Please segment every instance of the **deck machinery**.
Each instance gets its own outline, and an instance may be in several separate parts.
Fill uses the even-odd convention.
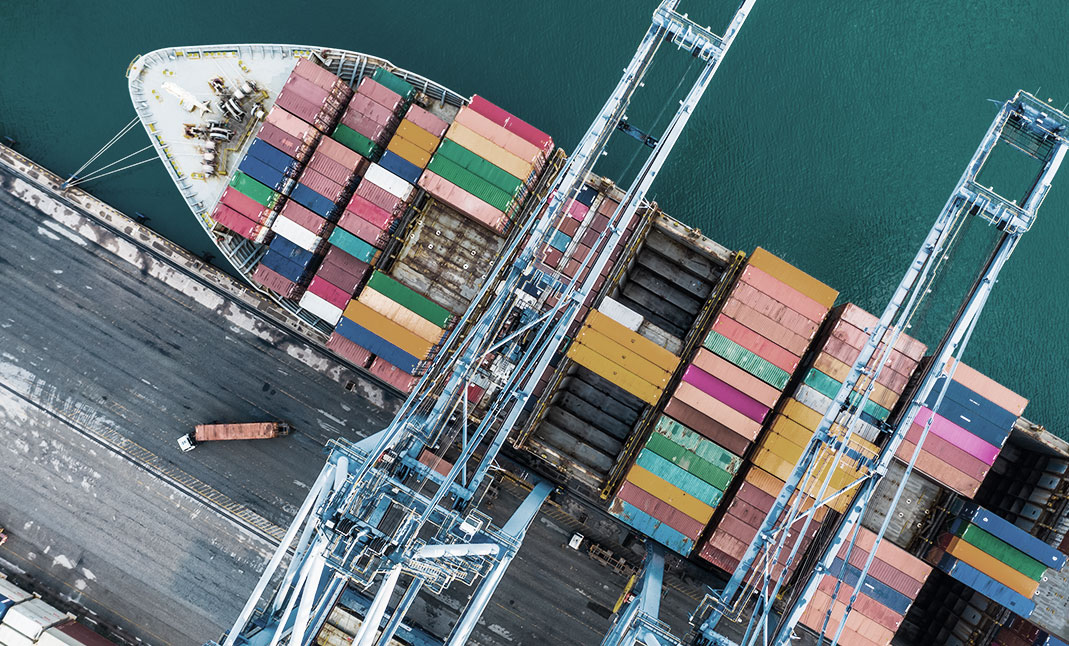
[[[1069,116],[1022,91],[1003,104],[953,192],[928,233],[859,356],[729,582],[721,591],[708,594],[691,617],[697,644],[735,645],[716,629],[723,618],[746,624],[742,645],[787,646],[795,636],[794,631],[819,582],[827,573],[841,582],[847,573],[833,569],[835,557],[846,544],[846,568],[866,508],[924,401],[934,394],[937,407],[941,401],[951,378],[1001,270],[1022,237],[1030,228],[1069,147]],[[866,455],[851,444],[855,426],[877,376],[901,333],[910,326],[939,272],[945,267],[959,230],[968,218],[981,218],[999,231],[994,250],[982,263],[978,278],[972,283],[922,377],[911,401],[894,426],[885,428],[889,435],[878,455]],[[622,611],[605,644],[653,644],[680,644],[655,620],[663,560],[654,551],[647,560],[643,581],[630,606]],[[785,555],[787,565],[803,557],[789,535],[804,535],[817,508],[840,496],[849,496],[853,502],[818,550],[815,566],[788,590],[785,581],[772,576],[773,566]],[[998,143],[1012,147],[1039,162],[1041,167],[1021,205],[976,182],[982,167]],[[841,489],[831,486],[831,477],[840,461],[848,458],[861,462],[863,476]],[[845,599],[847,615],[853,608],[877,552],[872,546],[850,598]],[[904,485],[930,429],[928,421],[901,481]],[[816,504],[810,509],[802,509],[803,496],[792,496],[796,491],[815,491]],[[839,629],[822,635],[833,646],[839,642],[846,615],[838,621]],[[887,514],[875,540],[880,543],[893,515]],[[904,489],[900,485],[889,508],[894,509]],[[851,403],[850,394],[856,389],[862,394]],[[783,592],[782,607],[773,608]],[[830,609],[823,627],[828,630]],[[868,387],[856,388],[863,379]]]
[[[449,644],[464,644],[521,543],[526,529],[552,487],[540,482],[503,528],[495,528],[477,506],[490,469],[539,377],[543,374],[609,257],[590,253],[576,274],[582,281],[535,268],[535,255],[554,233],[552,224],[583,188],[662,44],[670,43],[705,64],[647,158],[602,235],[611,250],[636,211],[645,204],[648,191],[756,0],[743,1],[722,38],[676,11],[677,0],[663,0],[619,82],[542,201],[512,237],[481,289],[389,427],[355,445],[335,439],[329,446],[329,458],[232,629],[223,638],[224,645],[310,644],[347,584],[376,591],[354,645],[389,644],[420,590],[440,591],[457,579],[477,586],[448,639]],[[492,383],[496,394],[477,420],[470,413],[466,396],[470,383]],[[447,472],[426,465],[425,450],[439,458],[449,447],[460,449]],[[404,575],[407,587],[392,611],[387,608]],[[285,570],[280,568],[289,549],[294,552]],[[542,306],[552,297],[553,307]]]

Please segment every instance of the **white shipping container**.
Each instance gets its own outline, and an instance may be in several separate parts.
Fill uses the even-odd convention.
[[[4,578],[0,578],[0,597],[8,600],[14,604],[21,603],[33,597],[33,595],[23,590]]]
[[[35,598],[10,608],[4,616],[3,625],[9,626],[34,641],[48,628],[60,623],[68,618],[67,614],[58,610],[40,599]]]
[[[0,645],[5,646],[33,646],[36,641],[20,633],[10,626],[5,624],[0,624]]]
[[[314,233],[282,215],[279,215],[271,226],[272,230],[289,240],[298,246],[310,252],[315,252],[322,243],[322,239]]]
[[[643,316],[611,298],[606,297],[598,307],[598,311],[630,330],[637,332],[644,321]]]
[[[322,319],[331,325],[336,325],[343,313],[343,310],[315,294],[307,290],[300,300],[301,306]]]
[[[362,181],[370,181],[377,186],[382,189],[404,201],[407,201],[414,189],[413,185],[395,175],[377,164],[371,163],[367,169]]]
[[[799,386],[794,395],[794,399],[806,406],[818,412],[823,413],[831,406],[832,400],[821,393],[810,387],[803,384]],[[859,418],[855,422],[854,433],[860,437],[870,442],[874,442],[879,435],[880,431],[873,425]]]

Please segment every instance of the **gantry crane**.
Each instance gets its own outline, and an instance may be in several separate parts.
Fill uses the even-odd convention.
[[[496,529],[476,505],[492,465],[539,377],[543,374],[631,217],[645,204],[646,194],[756,0],[743,1],[723,38],[675,11],[678,0],[664,0],[656,9],[649,28],[619,82],[534,213],[511,238],[485,283],[387,429],[357,443],[331,441],[328,460],[231,630],[223,638],[224,645],[304,646],[312,641],[347,584],[377,590],[354,642],[357,646],[387,645],[421,589],[437,594],[456,579],[478,586],[447,640],[449,644],[464,644],[522,542],[527,527],[552,488],[539,482],[504,527]],[[553,224],[583,188],[661,45],[669,41],[706,64],[647,158],[595,247],[606,251],[585,257],[575,279],[535,266],[536,253],[552,238]],[[476,381],[491,384],[487,392],[491,402],[476,419],[465,396]],[[445,476],[419,459],[429,451],[440,458],[448,448],[458,453]],[[388,605],[403,576],[409,579],[400,601],[390,612]],[[293,552],[286,570],[280,569],[289,550]]]

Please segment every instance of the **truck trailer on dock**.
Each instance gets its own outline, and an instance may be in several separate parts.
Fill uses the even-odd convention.
[[[290,434],[292,427],[286,422],[253,422],[251,423],[218,423],[197,425],[193,431],[178,438],[179,447],[184,451],[191,451],[197,445],[204,442],[226,440],[239,440],[268,439]]]

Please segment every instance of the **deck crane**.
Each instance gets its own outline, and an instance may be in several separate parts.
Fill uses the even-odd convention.
[[[663,42],[673,44],[706,63],[605,228],[603,249],[611,249],[636,210],[646,204],[646,194],[756,0],[744,0],[722,38],[676,11],[678,0],[663,0],[654,12],[650,26],[617,85],[534,213],[513,236],[468,310],[455,327],[389,427],[357,443],[331,441],[328,460],[230,631],[223,637],[223,645],[304,646],[312,641],[347,584],[376,591],[354,645],[388,644],[421,589],[438,593],[456,579],[477,586],[446,643],[464,644],[523,539],[524,532],[552,487],[539,482],[505,526],[497,529],[477,506],[491,466],[533,389],[608,259],[608,253],[587,255],[576,275],[588,277],[582,281],[535,268],[536,253],[553,235],[552,224],[583,188]],[[478,420],[471,415],[466,394],[476,378],[490,381],[493,398]],[[458,451],[445,475],[418,459],[428,450],[439,456],[448,448]],[[524,296],[532,285],[537,294],[554,296],[552,307]],[[391,612],[387,608],[404,575],[408,586]],[[280,568],[289,550],[294,551],[285,570]]]
[[[1068,116],[1022,91],[1002,106],[963,175],[914,258],[847,377],[729,582],[719,594],[707,595],[692,618],[701,644],[734,644],[717,631],[718,622],[727,615],[739,621],[744,609],[753,607],[741,644],[785,646],[791,642],[795,627],[825,573],[841,580],[846,573],[832,567],[840,549],[853,550],[859,523],[878,484],[922,404],[934,394],[937,407],[958,364],[998,275],[1020,240],[1032,224],[1069,147],[1067,138]],[[910,324],[953,245],[957,232],[968,218],[981,218],[999,231],[996,249],[987,257],[921,378],[913,398],[877,455],[863,455],[850,445],[861,410],[898,337]],[[816,566],[793,587],[778,621],[772,608],[785,582],[772,576],[772,566],[786,554],[786,563],[797,561],[800,541],[790,542],[790,535],[804,535],[816,509],[803,509],[797,491],[815,491],[816,506],[824,505],[840,495],[852,498],[848,510],[839,519],[830,538],[817,548]],[[1006,144],[1039,161],[1041,169],[1021,204],[977,183],[978,174],[997,144]],[[866,474],[840,491],[830,485],[833,469],[844,459],[860,465]],[[931,425],[927,422],[890,507],[896,506]],[[851,611],[877,551],[872,547],[848,600],[846,614]],[[835,646],[846,623],[843,617],[836,633],[824,635]],[[888,526],[889,514],[877,534],[877,546]],[[859,383],[868,384],[858,390],[861,396],[851,401],[851,393]]]

